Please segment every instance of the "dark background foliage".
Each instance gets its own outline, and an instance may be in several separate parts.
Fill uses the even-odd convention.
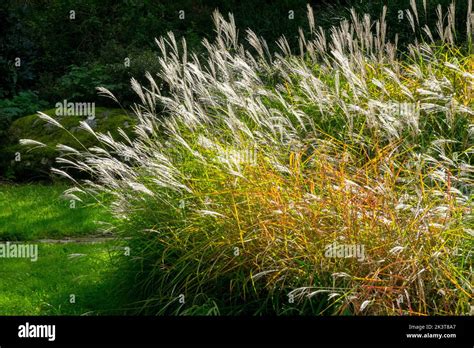
[[[354,6],[359,13],[368,13],[378,18],[385,3],[388,7],[388,22],[392,38],[397,31],[401,45],[414,38],[406,16],[402,22],[397,19],[398,11],[410,8],[410,0],[376,0],[372,1],[348,0],[284,0],[276,1],[234,0],[75,0],[3,0],[0,4],[0,178],[2,174],[2,164],[11,162],[3,149],[11,141],[9,134],[12,122],[19,118],[53,106],[61,100],[94,102],[100,106],[116,107],[111,100],[97,97],[95,86],[104,86],[114,92],[123,105],[127,106],[136,101],[135,97],[130,88],[130,78],[135,77],[143,83],[145,71],[158,72],[157,50],[154,39],[170,31],[174,32],[177,38],[186,37],[190,50],[202,52],[200,41],[205,37],[213,39],[212,11],[218,9],[225,14],[233,12],[241,37],[245,36],[245,29],[249,27],[268,40],[271,50],[276,46],[272,44],[280,35],[285,35],[296,52],[298,27],[307,30],[306,3],[313,5],[317,24],[327,28],[349,15],[349,7]],[[427,0],[429,17],[425,19],[421,0],[417,0],[421,22],[430,22],[432,29],[436,19],[434,9],[439,4],[443,5],[444,11],[451,0]],[[465,1],[458,1],[458,29],[464,31]],[[20,67],[14,66],[17,57],[22,61]],[[123,64],[126,58],[130,58],[130,67]],[[179,14],[182,9],[185,15],[185,19],[180,19]],[[294,19],[289,19],[289,11],[294,11]],[[70,18],[71,10],[75,11],[75,19]]]

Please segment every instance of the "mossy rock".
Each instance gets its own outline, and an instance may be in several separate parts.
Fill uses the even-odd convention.
[[[56,150],[56,145],[61,144],[81,149],[79,142],[87,148],[100,145],[93,135],[79,127],[79,121],[86,121],[96,132],[105,133],[109,132],[115,138],[120,138],[118,131],[119,127],[131,138],[133,138],[133,129],[136,122],[136,118],[133,113],[111,108],[95,107],[95,117],[91,120],[87,120],[87,116],[56,116],[56,109],[47,110],[42,112],[58,121],[66,130],[52,125],[41,119],[35,114],[22,117],[14,121],[8,130],[9,138],[6,145],[2,150],[2,155],[0,159],[0,176],[20,181],[38,179],[42,180],[50,178],[50,170],[55,162],[56,157],[61,154]],[[48,147],[36,148],[19,145],[19,139],[32,139],[44,143]],[[20,160],[16,161],[19,153]]]

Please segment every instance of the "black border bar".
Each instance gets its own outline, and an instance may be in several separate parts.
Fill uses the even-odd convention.
[[[80,317],[29,317],[0,317],[0,348],[19,345],[56,346],[67,344],[80,345],[119,345],[156,344],[163,346],[180,344],[194,346],[216,344],[221,346],[234,345],[260,345],[265,344],[292,346],[321,344],[332,346],[340,346],[375,345],[380,346],[399,345],[434,346],[447,345],[451,347],[474,347],[474,317],[293,317],[111,317],[107,316],[99,317],[84,316]],[[18,338],[19,326],[27,323],[37,325],[55,325],[55,342],[50,342],[45,338]],[[429,334],[455,334],[456,338],[407,338],[407,334],[414,333]]]

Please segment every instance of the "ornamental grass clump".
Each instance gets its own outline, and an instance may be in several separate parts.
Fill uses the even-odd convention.
[[[245,31],[248,49],[241,42],[232,15],[227,19],[215,12],[216,40],[202,42],[207,52],[205,58],[188,51],[184,40],[179,43],[172,32],[156,41],[161,52],[159,76],[146,75],[150,85],[142,86],[132,79],[132,86],[142,102],[134,107],[137,123],[133,141],[120,129],[121,139],[95,132],[85,121],[80,126],[99,140],[101,147],[74,150],[63,147],[58,163],[88,172],[94,180],[76,182],[67,194],[73,197],[101,192],[114,197],[109,206],[119,220],[114,230],[131,249],[131,257],[122,256],[124,269],[133,274],[133,284],[125,283],[136,295],[135,312],[151,314],[298,314],[467,315],[473,302],[472,254],[474,233],[472,208],[474,130],[472,89],[474,73],[470,46],[455,46],[454,5],[445,11],[439,6],[436,31],[419,22],[415,7],[408,11],[413,30],[423,29],[426,40],[413,42],[405,53],[398,50],[396,42],[387,41],[386,8],[378,20],[356,13],[327,32],[316,25],[312,9],[308,6],[309,32],[300,31],[299,48],[290,47],[283,36],[278,42],[279,52],[272,55],[265,41],[250,30]],[[99,87],[101,94],[114,98],[108,90]],[[65,168],[55,172],[68,176]]]

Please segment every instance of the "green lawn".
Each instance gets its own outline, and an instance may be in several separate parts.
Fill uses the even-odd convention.
[[[71,208],[71,202],[61,197],[62,192],[68,187],[64,185],[48,185],[31,184],[27,185],[0,185],[0,240],[30,240],[46,238],[62,238],[68,236],[83,236],[92,234],[97,235],[103,225],[97,221],[108,223],[112,220],[111,215],[91,200],[81,202],[75,201],[75,208]]]
[[[20,241],[24,244],[38,244],[38,259],[34,262],[26,258],[0,258],[0,315],[74,315],[121,314],[119,297],[114,291],[116,279],[111,254],[115,250],[113,240],[97,243],[40,243],[32,242],[38,239],[63,239],[69,237],[92,237],[99,234],[101,226],[97,221],[111,221],[111,216],[102,208],[91,201],[77,202],[75,208],[70,208],[70,202],[61,198],[61,194],[67,187],[63,185],[0,185],[0,243],[4,244],[8,241]],[[70,295],[75,295],[75,303],[70,302]]]
[[[113,267],[110,258],[111,242],[94,244],[39,244],[39,258],[35,263],[27,259],[0,259],[0,315],[81,315],[85,314],[94,315],[107,313],[112,314],[120,314],[120,304],[111,284]],[[75,303],[70,302],[71,295],[75,295]]]

